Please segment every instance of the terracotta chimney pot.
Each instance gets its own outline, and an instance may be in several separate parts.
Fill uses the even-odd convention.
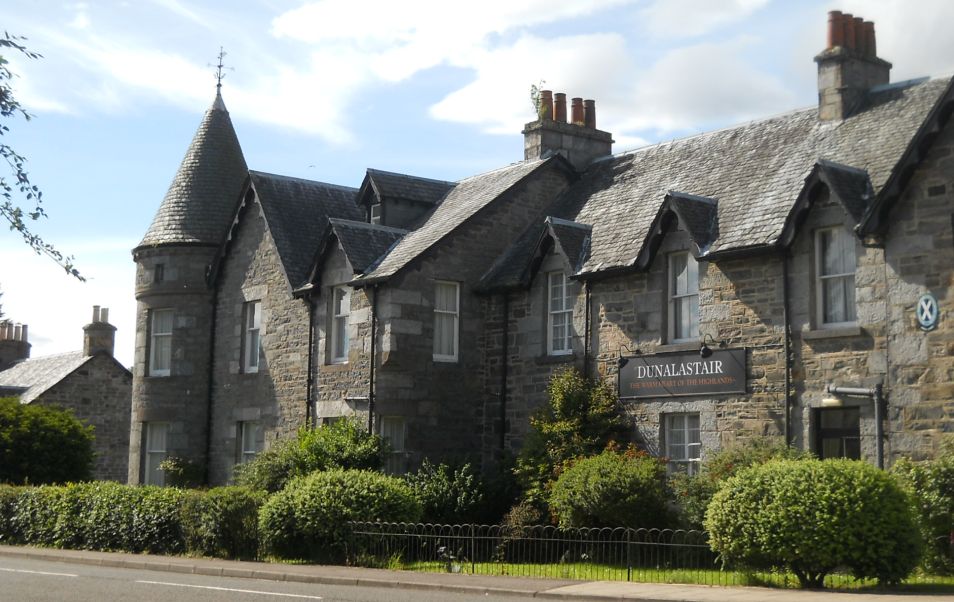
[[[587,128],[596,129],[595,100],[589,99],[584,101],[584,124]]]
[[[566,98],[566,93],[555,93],[554,110],[554,120],[560,122],[566,123],[567,119]]]
[[[540,94],[540,105],[538,108],[539,112],[538,117],[540,119],[553,119],[553,94],[551,90],[542,90]]]
[[[830,49],[835,47],[844,45],[844,30],[842,22],[842,12],[837,10],[829,11],[828,32],[828,37],[827,48]]]
[[[571,123],[578,125],[583,125],[584,123],[583,98],[579,97],[571,99]]]

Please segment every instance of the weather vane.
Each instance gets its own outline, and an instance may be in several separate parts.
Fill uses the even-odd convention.
[[[235,71],[233,67],[226,68],[224,64],[224,59],[228,53],[224,52],[224,48],[220,46],[220,51],[218,56],[218,60],[217,69],[215,75],[217,82],[217,91],[220,92],[221,91],[222,81],[226,76],[222,69],[227,69]]]

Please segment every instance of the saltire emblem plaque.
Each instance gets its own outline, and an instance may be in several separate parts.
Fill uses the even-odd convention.
[[[939,307],[936,299],[932,294],[928,293],[921,296],[918,301],[916,308],[916,314],[919,326],[922,330],[927,331],[933,330],[937,325],[939,318]]]

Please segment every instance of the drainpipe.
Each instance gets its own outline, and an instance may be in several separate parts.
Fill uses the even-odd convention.
[[[206,440],[204,464],[204,481],[207,486],[210,482],[210,470],[213,422],[213,397],[214,385],[213,381],[214,373],[215,349],[215,328],[217,316],[217,287],[213,287],[212,294],[211,318],[209,346],[209,354],[208,371]]]
[[[879,384],[872,388],[841,387],[829,384],[826,389],[828,393],[839,395],[861,397],[866,397],[872,399],[874,403],[876,430],[876,458],[878,468],[883,469],[884,465],[883,432],[883,385]]]
[[[590,280],[584,281],[585,299],[585,314],[584,335],[583,374],[584,378],[589,378],[589,363],[590,327],[590,316],[591,294]]]
[[[791,390],[791,378],[792,364],[791,339],[789,285],[788,253],[784,249],[782,253],[783,281],[783,316],[784,338],[784,360],[785,364],[784,379],[785,410],[784,415],[784,437],[786,446],[792,446],[791,427],[791,413],[793,405],[793,398]]]
[[[502,461],[506,448],[506,429],[507,399],[509,340],[509,293],[503,292],[503,304],[502,347],[502,362],[500,392],[499,396],[500,404],[499,416],[500,424],[499,444]]]
[[[309,314],[308,326],[309,330],[308,337],[308,345],[306,399],[306,426],[313,428],[316,426],[317,418],[317,409],[315,401],[314,388],[314,317],[316,309],[313,296],[309,293],[305,300],[308,308]]]
[[[371,290],[372,294],[371,313],[371,330],[369,380],[368,405],[369,412],[368,421],[368,430],[369,434],[374,435],[375,387],[376,342],[377,303],[378,299],[378,288],[375,284]]]

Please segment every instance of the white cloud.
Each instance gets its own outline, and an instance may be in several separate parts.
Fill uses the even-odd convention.
[[[875,23],[878,55],[893,63],[892,80],[897,81],[923,76],[951,75],[954,71],[954,36],[950,36],[950,25],[954,20],[954,4],[948,0],[925,0],[915,3],[908,0],[844,0],[837,8]]]
[[[699,36],[710,32],[722,26],[741,20],[769,3],[769,0],[654,0],[651,5],[641,11],[641,21],[651,36],[658,39],[665,38],[669,39]]]
[[[742,56],[750,43],[745,40],[734,40],[724,44],[701,44],[674,50],[662,58],[640,77],[633,91],[633,102],[627,118],[621,123],[624,130],[655,130],[661,133],[709,128],[718,123],[734,123],[794,108],[794,97],[790,89],[779,79],[750,65]]]
[[[58,247],[76,254],[77,266],[88,279],[84,284],[67,275],[62,269],[46,257],[36,255],[16,238],[10,236],[0,239],[0,254],[4,259],[0,267],[0,304],[5,318],[28,325],[31,356],[35,357],[83,349],[83,325],[90,322],[92,305],[109,307],[109,321],[117,327],[115,355],[123,365],[130,366],[133,358],[136,302],[131,293],[135,271],[133,261],[116,261],[117,253],[128,257],[129,250],[139,241],[107,239],[92,242],[85,239],[55,241]]]
[[[619,34],[597,34],[546,39],[524,35],[512,45],[483,52],[474,58],[476,76],[474,81],[452,93],[431,107],[431,115],[438,119],[477,124],[486,132],[512,134],[518,132],[523,124],[535,118],[529,96],[530,86],[542,80],[546,82],[545,88],[567,93],[569,98],[577,96],[596,99],[599,117],[600,103],[620,94],[633,70],[626,48],[625,40]]]

